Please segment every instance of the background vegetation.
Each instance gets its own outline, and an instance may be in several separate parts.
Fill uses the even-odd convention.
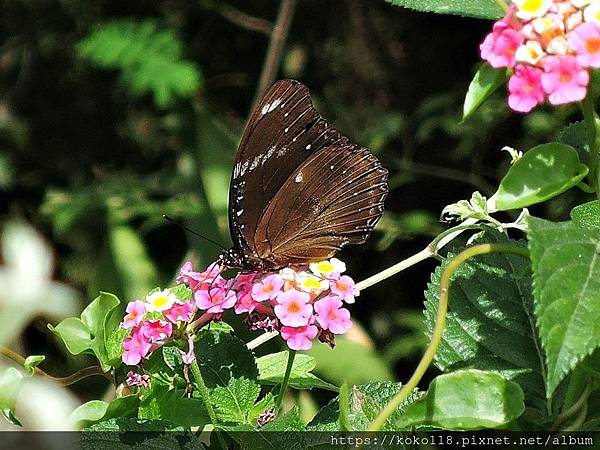
[[[161,219],[164,212],[228,246],[227,187],[238,140],[257,91],[265,65],[278,78],[297,78],[310,87],[317,109],[345,134],[374,151],[391,173],[387,212],[367,245],[346,248],[341,255],[358,281],[420,250],[444,226],[438,219],[442,208],[477,191],[490,196],[511,159],[499,149],[507,144],[522,150],[553,136],[574,109],[541,109],[521,119],[508,113],[503,92],[499,92],[465,123],[460,122],[465,92],[478,63],[478,45],[489,28],[489,21],[417,13],[372,0],[228,1],[161,1],[5,0],[0,5],[0,221],[19,220],[30,222],[52,242],[56,257],[55,277],[80,290],[82,299],[93,299],[99,290],[110,291],[127,301],[171,280],[185,258],[205,265],[220,251]],[[423,331],[423,293],[434,265],[426,262],[364,292],[351,311],[360,324],[332,353],[325,345],[314,349],[318,376],[335,383],[407,378],[426,340]],[[23,354],[50,354],[41,367],[51,374],[65,375],[85,364],[84,357],[69,358],[40,318],[29,326],[19,343]],[[572,191],[545,205],[537,214],[555,220],[566,218],[577,193]],[[266,63],[274,24],[287,21],[288,37],[280,57]],[[105,388],[104,380],[88,379],[73,387],[82,400],[96,398]],[[301,398],[306,416],[327,398]]]

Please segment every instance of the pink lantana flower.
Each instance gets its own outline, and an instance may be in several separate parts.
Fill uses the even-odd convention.
[[[569,46],[577,53],[576,58],[578,63],[585,67],[592,67],[596,68],[600,67],[600,24],[591,22],[581,24],[567,35]]]
[[[480,47],[480,51],[482,59],[487,60],[493,68],[507,67],[512,67],[516,64],[515,53],[526,38],[519,32],[506,26],[505,22],[501,21],[498,26],[495,26],[493,31],[487,35]]]
[[[164,316],[173,323],[190,321],[193,316],[195,308],[195,305],[189,302],[180,303],[176,301],[171,308],[163,312]]]
[[[222,313],[226,310],[234,306],[237,300],[235,291],[218,286],[208,290],[200,290],[195,292],[194,297],[198,308],[206,311],[206,312],[215,314]]]
[[[238,292],[237,297],[237,301],[234,307],[235,314],[250,313],[255,309],[258,302],[255,301],[252,295],[252,288],[246,288]]]
[[[133,329],[131,336],[123,341],[123,346],[124,352],[122,356],[122,361],[127,365],[137,365],[150,351],[152,344],[142,331],[141,326]]]
[[[281,276],[277,274],[273,274],[266,277],[262,280],[255,283],[252,288],[252,296],[256,301],[260,301],[271,300],[275,299],[280,292],[284,284],[284,280]]]
[[[509,95],[508,100],[509,106],[515,111],[526,113],[530,111],[536,106],[544,101],[544,92],[541,83],[542,70],[534,67],[523,65],[518,65],[515,69],[514,73],[511,77],[508,84]]]
[[[280,294],[277,298],[277,305],[275,305],[274,310],[275,314],[282,324],[282,325],[290,327],[301,327],[308,324],[312,315],[313,309],[312,305],[309,303],[311,298],[309,294],[295,289],[291,289]]]
[[[193,272],[192,262],[188,261],[181,267],[180,272],[175,282],[185,284],[193,290],[202,289],[207,289],[216,285],[221,287],[226,281],[220,276],[221,270],[220,266],[216,262],[209,265],[204,272]]]
[[[124,318],[120,326],[126,329],[130,329],[138,325],[142,320],[145,313],[145,304],[142,300],[137,300],[132,302],[129,302],[126,308],[127,313]]]
[[[541,83],[544,90],[549,96],[549,101],[554,105],[558,105],[582,100],[586,96],[589,79],[589,74],[587,69],[581,66],[573,56],[548,56],[543,61],[545,73],[541,75]]]
[[[307,325],[300,327],[295,327],[283,326],[280,331],[282,338],[286,340],[288,347],[293,350],[309,350],[312,346],[312,340],[318,335],[318,328],[313,325]]]
[[[347,303],[351,304],[355,302],[355,297],[359,295],[358,289],[356,289],[354,280],[350,277],[345,275],[336,280],[332,280],[330,283],[330,288],[332,293],[338,296]]]
[[[314,307],[317,314],[316,320],[323,329],[328,330],[335,334],[342,334],[347,332],[351,328],[352,324],[349,311],[342,307],[342,301],[338,298],[334,296],[327,296],[315,303]]]
[[[172,332],[172,324],[169,322],[161,320],[149,320],[141,323],[141,331],[144,336],[152,343],[158,343],[166,339],[171,336]]]

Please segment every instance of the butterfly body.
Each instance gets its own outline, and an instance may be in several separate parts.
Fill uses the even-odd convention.
[[[283,80],[278,82],[267,92],[253,112],[245,129],[237,153],[230,185],[229,202],[229,221],[233,247],[220,255],[223,266],[251,271],[273,270],[296,264],[304,264],[329,258],[346,245],[364,242],[383,212],[383,205],[387,192],[387,172],[369,150],[352,143],[327,123],[313,107],[306,87],[295,80]]]

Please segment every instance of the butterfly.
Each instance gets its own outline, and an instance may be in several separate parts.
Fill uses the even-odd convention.
[[[351,142],[328,124],[312,105],[307,87],[295,80],[280,80],[274,84],[262,98],[252,113],[243,133],[236,155],[229,191],[229,224],[233,247],[219,255],[219,263],[225,268],[238,268],[253,272],[279,269],[287,266],[304,264],[329,258],[346,245],[364,243],[383,212],[385,199],[388,192],[388,172],[369,150]]]

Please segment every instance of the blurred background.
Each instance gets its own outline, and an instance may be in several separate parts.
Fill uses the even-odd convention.
[[[503,88],[465,123],[461,123],[462,101],[478,63],[478,47],[492,23],[473,19],[415,13],[377,0],[254,0],[168,0],[162,1],[2,0],[0,9],[0,225],[16,220],[34,225],[54,251],[54,277],[79,291],[82,309],[100,290],[113,292],[127,302],[155,287],[169,285],[182,262],[191,257],[200,267],[212,261],[220,250],[164,221],[163,212],[228,247],[227,188],[238,141],[260,84],[275,78],[297,78],[309,87],[317,109],[343,133],[372,150],[390,172],[390,192],[384,217],[366,245],[347,247],[339,256],[348,263],[349,274],[359,281],[407,257],[424,247],[445,225],[438,220],[443,206],[469,196],[476,190],[489,197],[509,165],[509,155],[499,150],[506,144],[521,150],[551,139],[575,109],[539,110],[523,118],[507,112]],[[422,324],[423,292],[437,261],[425,262],[365,291],[351,310],[358,326],[332,351],[325,345],[314,346],[318,375],[335,383],[408,378],[426,342]],[[23,354],[47,354],[41,368],[54,375],[65,375],[93,362],[84,357],[70,357],[45,326],[49,319],[42,314],[30,321],[21,336],[12,336],[11,346]],[[103,379],[86,379],[71,388],[82,402],[102,395],[107,385]],[[575,193],[570,191],[538,211],[551,219],[566,218]],[[306,418],[329,393],[302,394]],[[235,316],[227,317],[247,341],[252,338]],[[260,353],[276,350],[276,340],[258,349]]]

